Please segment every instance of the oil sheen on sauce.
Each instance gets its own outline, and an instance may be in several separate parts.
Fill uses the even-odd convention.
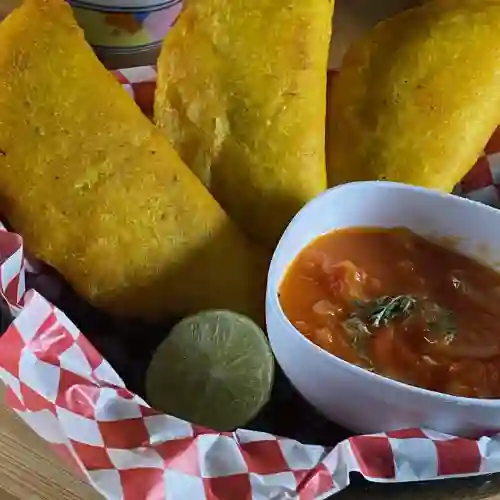
[[[298,255],[288,270],[280,287],[279,299],[285,315],[300,332],[323,349],[349,362],[388,377],[413,385],[445,393],[467,397],[500,398],[500,274],[480,263],[449,248],[428,240],[406,229],[350,228],[331,232],[316,239]]]

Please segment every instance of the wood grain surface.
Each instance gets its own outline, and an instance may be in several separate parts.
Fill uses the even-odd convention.
[[[70,472],[52,453],[46,444],[28,428],[7,408],[0,404],[0,500],[97,500],[101,497],[89,486]],[[455,500],[490,498],[496,500],[500,500],[500,476],[496,475],[484,478],[391,486],[359,483],[336,496],[336,500],[382,500],[389,497],[395,500],[443,500],[451,498]],[[337,0],[331,56],[331,65],[338,65],[349,43],[356,38],[379,20],[402,9],[418,3],[418,0]],[[147,54],[130,58],[118,58],[105,54],[101,54],[102,59],[109,68],[146,64],[151,64],[156,54]],[[6,15],[18,4],[20,0],[0,0],[0,19]],[[4,389],[0,386],[0,398],[3,398]]]

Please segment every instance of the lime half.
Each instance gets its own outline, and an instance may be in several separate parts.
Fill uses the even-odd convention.
[[[154,355],[146,375],[146,390],[148,401],[155,409],[218,431],[228,431],[244,425],[255,416],[269,398],[274,378],[274,359],[265,334],[254,322],[242,315],[223,310],[202,312],[186,318],[176,325],[168,337],[158,348]]]

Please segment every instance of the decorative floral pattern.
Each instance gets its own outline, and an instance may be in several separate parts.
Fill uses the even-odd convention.
[[[156,6],[135,8],[123,6],[117,7],[114,2],[108,7],[97,4],[75,0],[70,0],[76,19],[85,32],[86,37],[90,44],[96,47],[126,52],[142,50],[160,43],[179,14],[182,5],[180,0],[173,0],[160,7]]]

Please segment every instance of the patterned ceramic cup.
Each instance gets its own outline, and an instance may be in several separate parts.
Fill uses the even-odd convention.
[[[68,0],[73,8],[77,21],[84,30],[89,43],[97,49],[122,53],[129,53],[145,51],[158,46],[181,10],[181,0]]]

